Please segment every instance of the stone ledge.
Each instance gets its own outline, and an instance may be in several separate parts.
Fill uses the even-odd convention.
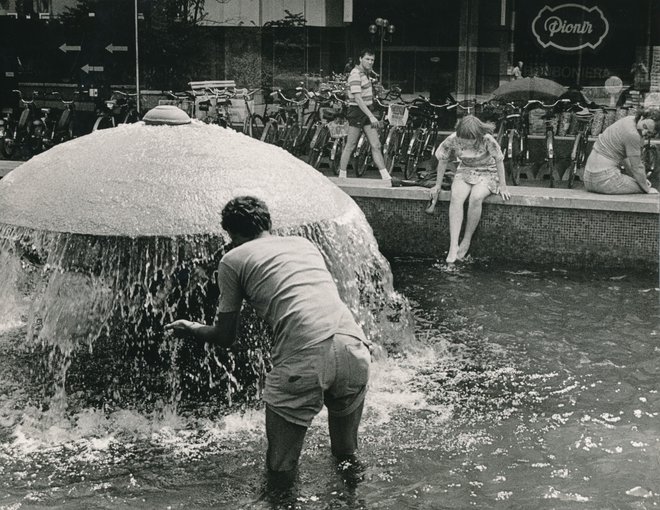
[[[538,207],[631,212],[651,214],[660,214],[660,194],[601,195],[582,190],[559,188],[547,188],[523,186],[509,186],[511,199],[505,202],[498,196],[491,196],[486,199],[485,203],[509,206]],[[341,180],[335,177],[328,178],[351,196],[420,201],[429,201],[428,189],[421,187],[402,187],[388,188],[383,186],[383,182],[379,179],[351,178]],[[449,191],[441,191],[439,201],[449,201],[450,195]]]

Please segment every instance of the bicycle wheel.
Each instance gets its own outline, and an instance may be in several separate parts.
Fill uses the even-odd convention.
[[[507,136],[508,142],[507,151],[509,158],[509,171],[513,185],[519,185],[520,180],[519,178],[521,166],[521,156],[522,158],[520,139],[520,135],[515,131]]]
[[[313,146],[310,150],[309,157],[309,164],[315,168],[318,169],[326,146],[330,138],[330,134],[328,128],[324,126],[320,126],[320,133],[314,135],[315,141]]]
[[[0,140],[0,151],[6,159],[12,159],[16,152],[16,143],[14,137],[7,136]]]
[[[582,138],[582,133],[577,133],[571,155],[571,163],[568,169],[567,185],[569,189],[573,187],[575,177],[577,174],[581,163],[583,147]]]
[[[340,163],[345,144],[346,138],[344,137],[339,137],[334,139],[332,147],[330,153],[330,166],[335,175],[339,176],[340,168]]]
[[[138,112],[135,110],[130,110],[124,117],[122,123],[126,124],[138,122],[140,120]]]
[[[647,177],[650,179],[657,169],[657,152],[656,148],[652,146],[647,144],[642,149],[642,161],[644,165]]]
[[[370,144],[365,135],[361,135],[365,137],[365,139],[362,144],[359,148],[357,153],[354,158],[354,162],[353,165],[357,176],[360,177],[364,175],[367,169],[367,162],[368,156],[370,152]]]
[[[404,179],[411,179],[415,175],[420,154],[421,146],[421,132],[417,131],[413,136],[410,142],[409,147],[407,153],[407,158],[406,163],[404,169]]]
[[[271,144],[275,144],[277,140],[278,134],[278,127],[275,121],[271,120],[265,124],[260,140],[263,142]]]
[[[105,129],[114,127],[114,120],[112,117],[101,115],[96,120],[93,126],[92,131],[93,132],[100,129]]]
[[[244,133],[254,138],[260,139],[264,129],[264,120],[260,115],[254,114],[248,117],[247,117],[245,122],[247,126],[244,130]]]
[[[383,153],[386,168],[390,174],[392,173],[395,165],[400,147],[401,135],[401,130],[397,127],[392,127],[389,132],[383,148],[384,155]]]
[[[550,187],[553,188],[555,187],[555,179],[554,156],[554,136],[551,130],[546,133],[546,144],[547,166],[547,170],[549,177],[550,183]]]
[[[297,145],[296,143],[300,134],[300,128],[297,124],[293,124],[288,127],[284,136],[282,143],[282,147],[286,150],[295,155],[297,150]]]
[[[298,149],[301,154],[308,154],[311,149],[311,145],[313,138],[317,131],[317,127],[320,123],[320,115],[316,112],[312,112],[305,121],[298,141]]]

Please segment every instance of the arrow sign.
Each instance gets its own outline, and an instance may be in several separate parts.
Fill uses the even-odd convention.
[[[104,48],[111,53],[116,52],[124,52],[128,51],[128,46],[121,46],[113,45],[111,42],[109,45]]]
[[[102,66],[91,66],[87,64],[81,68],[84,72],[88,74],[93,71],[96,72],[100,72],[104,71],[104,67]]]
[[[81,51],[81,46],[78,46],[68,45],[65,43],[58,48],[62,51],[66,53],[66,52],[71,51]]]

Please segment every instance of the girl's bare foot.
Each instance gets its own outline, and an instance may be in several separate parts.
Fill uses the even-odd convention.
[[[467,254],[469,250],[470,244],[470,242],[464,240],[459,246],[459,247],[456,258],[461,261]]]
[[[446,258],[446,262],[449,264],[453,264],[456,262],[457,258],[457,252],[454,250],[450,250]]]

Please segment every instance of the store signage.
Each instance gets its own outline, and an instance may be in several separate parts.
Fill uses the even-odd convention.
[[[532,23],[532,31],[539,44],[544,48],[552,47],[562,51],[576,51],[586,48],[596,49],[602,42],[609,32],[609,23],[602,10],[598,7],[588,7],[578,4],[568,3],[553,7],[545,6],[540,10]]]

